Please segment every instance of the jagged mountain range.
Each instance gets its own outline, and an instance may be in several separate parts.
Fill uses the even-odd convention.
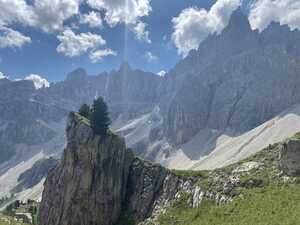
[[[89,120],[76,113],[70,113],[66,128],[67,138],[67,144],[61,161],[49,173],[45,182],[45,188],[38,212],[38,223],[42,225],[68,224],[77,225],[87,224],[118,225],[124,224],[128,225],[171,224],[202,224],[203,220],[210,222],[204,224],[212,224],[208,217],[218,218],[218,224],[225,224],[219,217],[226,215],[224,219],[242,217],[241,205],[247,205],[245,220],[231,219],[230,224],[251,224],[252,218],[257,218],[269,221],[275,216],[280,215],[277,220],[282,221],[282,214],[276,211],[279,204],[287,214],[296,216],[284,216],[298,221],[297,200],[299,189],[298,179],[300,170],[299,161],[300,132],[285,142],[271,145],[250,157],[227,167],[209,171],[182,171],[170,170],[135,156],[132,151],[126,147],[125,140],[117,135],[112,133],[100,136],[94,133]],[[210,211],[215,208],[222,211],[222,207],[233,207],[233,209],[224,214],[210,213],[205,212],[199,219],[200,214],[208,207]],[[255,194],[259,196],[257,208],[252,206]],[[280,198],[265,197],[273,194],[276,189]],[[269,204],[267,209],[262,209],[263,204],[268,204],[271,198],[275,205]],[[292,207],[286,205],[286,198],[291,202]],[[261,208],[264,213],[258,212]],[[181,210],[187,213],[182,214]],[[254,212],[250,209],[254,207]],[[197,213],[193,216],[192,212]]]
[[[273,23],[265,30],[261,32],[251,29],[248,18],[238,9],[233,14],[228,25],[221,34],[212,35],[202,42],[198,50],[194,50],[163,77],[150,73],[132,69],[128,63],[123,63],[117,71],[90,76],[82,69],[78,69],[69,74],[64,81],[53,84],[48,88],[36,89],[31,81],[12,81],[5,79],[0,80],[0,122],[0,181],[5,181],[7,172],[14,170],[14,177],[4,185],[0,185],[0,196],[7,195],[9,191],[18,185],[18,175],[30,168],[35,161],[45,157],[52,156],[59,158],[65,143],[64,128],[67,115],[72,110],[77,110],[82,103],[91,103],[96,96],[103,96],[109,105],[113,122],[112,127],[117,133],[124,136],[128,144],[138,155],[171,167],[182,166],[186,168],[205,168],[201,164],[204,156],[214,152],[224,135],[231,138],[236,138],[250,132],[256,128],[277,116],[300,102],[300,30],[291,31],[288,26]],[[211,161],[205,160],[205,165],[210,166],[215,157],[211,157]],[[300,124],[298,116],[294,123]],[[277,137],[282,140],[289,135]],[[231,159],[226,157],[226,163],[230,163]],[[298,114],[298,109],[289,112]],[[271,141],[282,141],[275,138]]]

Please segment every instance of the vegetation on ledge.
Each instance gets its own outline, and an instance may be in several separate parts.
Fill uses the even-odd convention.
[[[109,127],[111,123],[111,121],[109,117],[108,108],[106,103],[102,97],[98,97],[100,98],[95,99],[92,105],[93,106],[86,105],[88,104],[83,104],[80,108],[78,112],[81,115],[82,119],[82,123],[83,122],[87,125],[91,126],[95,134],[103,136],[109,135],[112,133]]]
[[[187,199],[192,196],[185,196],[178,200],[172,203],[170,208],[158,218],[157,222],[161,225],[167,225],[171,224],[182,225],[271,225],[293,225],[300,224],[300,177],[294,176],[288,176],[281,170],[279,161],[280,149],[280,144],[275,144],[269,146],[256,154],[244,160],[229,166],[211,171],[172,171],[177,175],[185,179],[192,180],[194,185],[201,187],[201,190],[208,191],[215,194],[231,196],[232,200],[225,204],[216,204],[214,200],[203,199],[199,208],[192,208],[188,206]],[[224,185],[228,179],[234,179],[238,182],[225,192]],[[296,139],[300,140],[300,132],[291,139]]]

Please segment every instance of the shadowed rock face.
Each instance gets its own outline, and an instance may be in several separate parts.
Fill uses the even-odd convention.
[[[169,93],[169,103],[164,115],[164,122],[163,129],[170,142],[179,146],[189,140],[202,129],[230,130],[235,133],[240,134],[254,128],[275,116],[289,107],[300,102],[300,93],[296,87],[300,85],[300,31],[290,31],[288,27],[273,23],[264,31],[260,33],[252,30],[246,16],[237,10],[232,16],[228,26],[220,35],[213,35],[201,43],[198,50],[193,51],[172,70],[167,74],[165,87]]]
[[[61,162],[49,174],[45,183],[45,187],[39,213],[39,225],[115,225],[125,212],[130,214],[135,221],[141,221],[151,214],[156,200],[162,196],[166,198],[172,197],[175,195],[178,179],[167,170],[160,166],[145,162],[140,159],[134,157],[132,151],[126,148],[124,139],[114,135],[110,135],[104,138],[95,135],[86,120],[82,117],[76,114],[72,113],[69,118],[67,125],[67,145]]]
[[[282,169],[287,175],[292,176],[299,176],[300,174],[300,141],[297,139],[291,139],[286,142],[280,146],[280,154],[279,159],[280,165]]]
[[[38,161],[28,170],[21,174],[18,178],[18,180],[19,184],[14,188],[13,192],[17,193],[22,191],[33,187],[39,183],[43,178],[47,176],[48,172],[58,164],[58,160],[53,158],[50,158],[46,159],[42,159]]]
[[[15,81],[11,81],[7,79],[1,79],[0,86],[0,145],[4,147],[0,149],[0,164],[8,160],[18,153],[17,144],[31,146],[36,145],[43,145],[57,136],[59,132],[62,132],[52,125],[58,123],[64,123],[70,110],[76,110],[84,103],[91,103],[96,96],[103,96],[108,103],[111,110],[111,118],[116,119],[120,114],[126,119],[133,118],[138,115],[151,111],[158,102],[159,95],[157,90],[160,85],[161,77],[151,73],[131,69],[128,64],[124,63],[119,70],[109,73],[103,73],[96,76],[88,76],[86,72],[82,69],[75,70],[68,75],[65,81],[60,82],[53,84],[48,88],[44,88],[36,90],[32,81],[25,80]],[[37,151],[53,152],[53,150],[42,146]]]
[[[104,139],[94,135],[91,128],[83,122],[80,121],[80,117],[72,114],[69,119],[67,126],[67,135],[68,143],[64,153],[62,161],[49,175],[46,181],[40,213],[40,224],[54,224],[67,225],[100,224],[107,225],[116,223],[121,211],[121,203],[125,196],[125,190],[130,164],[133,159],[132,153],[126,149],[124,140],[114,135],[109,136]]]

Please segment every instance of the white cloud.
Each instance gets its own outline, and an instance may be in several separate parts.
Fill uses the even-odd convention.
[[[33,17],[34,17],[33,8],[32,6],[29,6],[25,0],[0,0],[0,7],[1,11],[0,16],[0,25],[8,25],[16,22],[28,25],[32,24],[34,20]]]
[[[66,20],[79,13],[79,7],[81,0],[35,0],[34,5],[35,24],[33,24],[46,32],[50,32],[63,29],[63,22]]]
[[[93,63],[95,63],[103,59],[104,57],[112,55],[110,56],[116,56],[117,54],[117,52],[110,49],[104,49],[102,50],[98,50],[90,52],[89,57]]]
[[[149,52],[146,52],[145,56],[148,62],[152,62],[158,59],[159,58],[152,53],[148,51]]]
[[[149,37],[150,34],[149,31],[146,31],[146,26],[148,26],[144,23],[140,21],[140,22],[137,23],[133,28],[134,33],[136,34],[136,38],[139,40],[144,41],[150,44],[151,42],[150,38]]]
[[[206,9],[188,8],[183,10],[178,17],[173,18],[172,22],[173,22],[174,31],[172,35],[172,39],[176,46],[179,54],[185,57],[190,50],[198,48],[200,43],[210,34],[215,33],[220,33],[227,25],[229,21],[231,15],[233,11],[237,9],[241,4],[240,0],[218,0],[211,8],[208,12]]]
[[[0,72],[0,80],[3,79],[7,78],[8,77],[3,74],[5,73]]]
[[[92,0],[86,0],[90,7],[99,10],[104,11],[105,15],[105,20],[109,26],[113,27],[120,23],[124,23],[129,26],[129,27],[135,34],[138,40],[142,40],[151,43],[151,41],[149,38],[149,31],[145,31],[146,24],[141,21],[142,17],[148,16],[152,9],[150,5],[150,0]]]
[[[87,14],[81,15],[80,18],[80,23],[83,24],[87,24],[91,27],[93,28],[97,27],[101,28],[103,26],[102,21],[101,14],[97,12],[93,11],[92,11]]]
[[[0,7],[1,11],[0,16],[0,25],[10,25],[15,23],[19,23],[23,25],[28,26],[36,27],[46,32],[50,32],[63,29],[63,25],[64,21],[79,13],[79,6],[82,0],[36,0],[32,1],[32,4],[28,4],[26,0],[0,0]]]
[[[102,37],[101,35],[95,34],[89,33],[91,32],[85,33],[75,34],[72,30],[68,29],[67,28],[62,34],[57,36],[61,43],[59,44],[57,48],[57,52],[62,53],[67,56],[70,57],[78,56],[86,52],[90,49],[93,49],[99,46],[107,44],[106,43],[106,42]]]
[[[26,36],[19,32],[9,28],[0,26],[0,48],[6,48],[10,47],[13,48],[17,47],[19,48],[23,46],[24,44],[29,43],[31,42],[31,38]]]
[[[50,83],[45,79],[38,75],[34,74],[31,74],[23,79],[28,80],[34,81],[33,82],[34,84],[36,89],[39,89],[45,87],[45,88],[50,87]]]
[[[163,70],[159,72],[156,74],[162,77],[164,77],[166,75],[166,71]]]
[[[105,12],[105,19],[107,23],[111,26],[115,26],[119,23],[132,24],[136,24],[139,20],[141,17],[148,16],[151,10],[150,1],[151,0],[94,0],[87,0],[87,3],[93,8],[99,10],[104,10]]]
[[[300,0],[258,0],[252,5],[249,17],[250,23],[253,29],[258,29],[261,31],[265,29],[270,23],[272,21],[280,22],[282,24],[287,24],[293,29],[297,28],[300,29]]]

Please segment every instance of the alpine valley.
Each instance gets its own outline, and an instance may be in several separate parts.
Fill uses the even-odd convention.
[[[221,33],[211,35],[199,45],[198,50],[193,50],[164,76],[134,69],[125,61],[117,70],[92,76],[80,68],[68,74],[66,80],[38,89],[31,80],[11,80],[4,78],[0,80],[0,192],[2,208],[17,200],[33,199],[40,202],[37,218],[40,225],[76,225],[167,224],[215,224],[234,225],[299,224],[300,194],[299,176],[300,144],[299,138],[300,122],[300,31],[274,22],[261,32],[252,29],[247,17],[238,9],[232,15],[228,25]],[[83,103],[91,104],[98,96],[104,97],[110,111],[112,135],[104,138],[94,134],[88,121],[76,112]],[[256,213],[264,209],[261,216]],[[275,206],[269,210],[268,205]]]

